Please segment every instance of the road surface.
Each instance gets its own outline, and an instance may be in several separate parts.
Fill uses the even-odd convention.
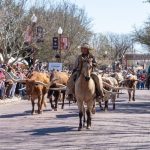
[[[76,104],[71,104],[70,108],[66,103],[64,110],[60,110],[60,105],[58,111],[51,111],[49,103],[43,114],[30,115],[31,107],[30,101],[24,100],[15,101],[11,103],[0,104],[0,150],[85,150],[89,149],[94,150],[130,150],[134,149],[139,150],[150,150],[150,91],[146,90],[136,90],[136,101],[128,103],[127,98],[128,100],[127,94],[121,95],[117,101],[116,110],[112,111],[112,107],[110,102],[110,110],[107,112],[100,111],[98,104],[96,114],[92,116],[92,126],[91,130],[84,129],[83,131],[77,131],[78,123],[78,112]]]

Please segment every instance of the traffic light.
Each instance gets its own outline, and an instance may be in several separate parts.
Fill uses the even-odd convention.
[[[58,41],[58,37],[53,37],[53,50],[58,50],[59,42]]]

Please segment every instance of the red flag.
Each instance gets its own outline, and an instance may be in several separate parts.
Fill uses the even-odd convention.
[[[68,39],[67,37],[61,37],[61,50],[67,50],[69,48],[69,44]]]
[[[32,41],[33,33],[30,25],[28,26],[27,27],[27,28],[25,32],[24,41],[25,42],[29,43],[29,45]]]

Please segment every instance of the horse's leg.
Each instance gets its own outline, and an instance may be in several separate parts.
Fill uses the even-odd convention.
[[[86,111],[87,115],[87,129],[90,129],[91,125],[91,114],[90,110],[88,110]]]
[[[78,131],[81,131],[83,126],[82,125],[83,110],[83,101],[79,100],[76,102],[78,103],[79,115],[79,124]]]
[[[90,100],[92,101],[88,101],[87,104],[87,112],[86,110],[87,118],[87,129],[90,129],[91,125],[91,112],[93,108],[94,102],[94,100]]]
[[[86,125],[86,118],[85,111],[85,107],[83,105],[83,127],[87,126]]]
[[[91,112],[93,113],[91,114],[95,114],[96,110],[95,109],[95,98],[93,101],[93,107]]]

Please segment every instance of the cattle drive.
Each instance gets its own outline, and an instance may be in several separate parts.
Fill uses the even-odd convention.
[[[150,46],[150,0],[0,0],[0,150],[150,150]]]
[[[138,79],[136,74],[132,69],[126,70],[109,71],[108,73],[103,71],[97,71],[96,69],[98,66],[96,62],[95,58],[91,53],[89,44],[83,43],[81,46],[81,55],[78,56],[76,60],[73,68],[71,72],[62,70],[61,71],[57,70],[43,70],[37,67],[28,69],[30,70],[24,72],[24,76],[16,76],[12,73],[14,68],[7,69],[3,68],[0,68],[0,72],[2,72],[5,77],[7,85],[5,90],[8,91],[9,87],[13,87],[14,84],[20,87],[18,91],[25,95],[28,100],[31,101],[32,106],[31,115],[38,113],[39,114],[43,113],[44,107],[50,108],[51,110],[58,111],[60,102],[61,102],[61,109],[65,109],[63,104],[69,103],[70,107],[73,101],[78,107],[79,121],[78,131],[80,131],[85,127],[90,130],[92,123],[92,117],[96,112],[97,102],[99,105],[101,111],[107,111],[111,110],[108,107],[110,100],[112,103],[112,108],[113,110],[117,109],[115,104],[118,97],[119,99],[119,94],[127,94],[122,92],[122,90],[128,92],[129,98],[129,103],[131,100],[135,101],[135,92],[137,87],[137,83],[141,82],[141,79]],[[35,109],[35,105],[37,102],[37,112]],[[51,105],[47,105],[48,102]],[[40,66],[42,64],[40,61]]]

